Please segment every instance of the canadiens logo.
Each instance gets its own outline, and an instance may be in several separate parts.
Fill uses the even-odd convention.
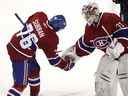
[[[104,49],[108,47],[109,44],[110,46],[110,41],[108,39],[110,38],[106,37],[97,37],[93,42],[94,46],[99,49]]]

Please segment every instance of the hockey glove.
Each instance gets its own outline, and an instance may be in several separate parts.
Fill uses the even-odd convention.
[[[65,62],[66,60],[67,64],[64,68],[65,71],[69,71],[70,70],[74,67],[75,63],[73,62],[74,60],[75,59],[71,57],[73,56],[68,55],[63,58]]]
[[[114,58],[118,58],[120,55],[120,54],[124,52],[124,47],[121,43],[116,40],[115,39],[111,45],[109,45],[111,46],[106,49],[106,54],[107,54],[112,57]]]
[[[62,55],[63,60],[67,62],[67,66],[63,69],[66,71],[70,70],[74,67],[75,63],[79,58],[79,56],[77,56],[75,50],[75,46],[71,46],[70,48],[66,49],[66,50]]]
[[[70,48],[66,49],[64,53],[63,52],[62,57],[64,60],[68,58],[69,59],[71,59],[69,61],[71,62],[69,63],[74,63],[78,60],[79,60],[80,57],[78,56],[77,55],[75,51],[75,49],[76,51],[75,46],[71,46]]]

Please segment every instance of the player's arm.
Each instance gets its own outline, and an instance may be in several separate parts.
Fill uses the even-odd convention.
[[[128,25],[124,22],[123,22],[119,16],[115,14],[114,13],[111,19],[112,22],[114,26],[113,25],[114,29],[115,29],[117,30],[112,33],[112,38],[115,39],[113,38],[119,39],[123,38],[121,39],[127,39],[128,37]]]
[[[80,37],[76,43],[76,54],[81,57],[84,56],[91,54],[94,50],[95,48],[91,43],[86,41],[84,36]]]
[[[50,64],[56,67],[58,67],[66,71],[70,70],[74,65],[74,63],[70,62],[68,59],[68,58],[65,60],[64,60],[58,55],[57,48],[56,46],[51,46],[48,48],[44,48],[44,51],[47,57]]]
[[[120,55],[120,54],[124,52],[124,47],[125,43],[123,43],[121,39],[126,39],[127,41],[128,35],[128,28],[126,27],[127,25],[122,21],[120,17],[115,14],[114,13],[112,18],[111,19],[113,20],[111,20],[113,24],[114,28],[115,29],[117,30],[113,32],[111,36],[112,36],[112,40],[113,40],[110,46],[110,47],[107,48],[106,53],[110,55],[114,58],[118,58]],[[112,44],[112,48],[111,46]]]
[[[119,16],[113,13],[112,16],[112,18],[110,20],[112,21],[113,27],[117,30],[128,26],[125,22],[123,22]]]
[[[65,51],[62,56],[64,59],[67,58],[69,58],[71,63],[72,61],[74,63],[78,60],[79,60],[80,57],[89,55],[90,54],[94,51],[95,47],[91,46],[91,44],[86,42],[85,41],[84,36],[81,37],[81,38],[77,40],[76,44],[73,46],[72,46]]]

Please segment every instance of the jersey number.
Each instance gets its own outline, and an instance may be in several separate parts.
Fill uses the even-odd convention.
[[[27,27],[27,31],[21,33],[22,39],[20,40],[20,44],[21,48],[26,49],[31,47],[34,42],[35,46],[36,44],[38,41],[38,40],[37,36],[33,33],[31,33],[33,30],[33,28],[31,24],[30,23]],[[28,36],[24,37],[24,35],[27,35],[28,33]],[[27,34],[24,34],[25,33]]]
[[[23,49],[30,48],[32,45],[32,43],[36,44],[38,41],[38,39],[34,33],[31,34],[24,38],[20,40],[20,44]]]

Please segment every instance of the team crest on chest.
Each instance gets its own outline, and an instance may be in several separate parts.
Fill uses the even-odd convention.
[[[100,49],[104,49],[108,47],[109,44],[110,46],[110,42],[109,37],[98,37],[94,39],[93,44],[96,48]]]

